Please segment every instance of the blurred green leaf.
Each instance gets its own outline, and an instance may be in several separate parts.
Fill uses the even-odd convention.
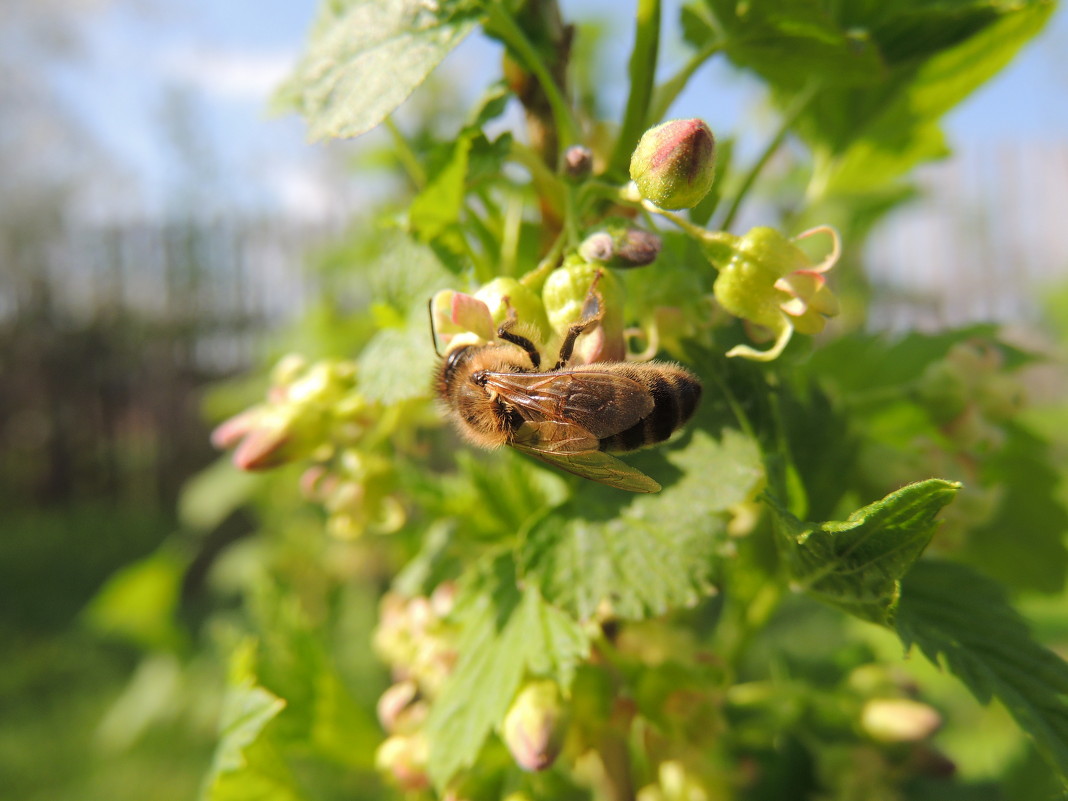
[[[896,625],[897,630],[907,649],[914,644],[935,664],[946,668],[963,681],[979,701],[987,704],[993,697],[1001,701],[1059,775],[1063,784],[1068,784],[1068,664],[1033,639],[1023,619],[1011,608],[1000,585],[962,565],[946,562],[921,562],[904,578]]]
[[[718,441],[705,431],[696,430],[685,445],[664,450],[655,469],[645,470],[664,484],[664,489],[656,495],[636,496],[586,483],[574,499],[538,522],[528,532],[519,552],[522,577],[535,583],[548,600],[561,605],[581,619],[587,619],[606,601],[616,615],[625,618],[641,618],[693,603],[710,592],[724,533],[724,516],[729,508],[746,500],[764,476],[756,443],[733,429],[726,429]]]
[[[204,801],[300,801],[303,797],[297,790],[293,777],[267,732],[267,728],[285,707],[286,702],[259,685],[255,670],[256,642],[250,638],[241,643],[232,656],[228,689],[224,698],[220,720],[220,739],[211,768],[206,778],[203,794]]]
[[[864,402],[868,397],[885,402],[884,390],[896,390],[895,398],[903,396],[912,382],[916,381],[930,364],[945,357],[953,345],[973,339],[988,341],[1002,349],[997,341],[997,326],[981,324],[936,334],[910,333],[896,340],[884,334],[855,334],[835,340],[816,350],[808,361],[807,370],[829,381],[838,394],[850,397],[852,403]]]
[[[86,621],[95,629],[107,634],[124,638],[144,648],[174,650],[185,644],[185,636],[175,623],[183,576],[187,565],[185,561],[164,547],[149,556],[120,569],[110,578],[90,603],[85,612]]]
[[[510,557],[497,557],[463,588],[453,616],[462,628],[456,647],[460,657],[455,670],[434,702],[426,727],[431,746],[428,768],[433,783],[441,789],[459,770],[474,764],[490,731],[500,724],[525,675],[555,678],[565,689],[570,685],[576,666],[587,656],[589,645],[583,629],[564,613],[546,603],[535,587],[518,588],[514,564]]]
[[[469,153],[472,145],[472,137],[466,134],[460,136],[453,145],[450,156],[443,167],[429,181],[423,189],[412,201],[409,208],[409,223],[414,233],[423,241],[429,241],[438,237],[449,227],[459,221],[463,206]]]
[[[263,477],[258,474],[237,469],[228,456],[220,458],[188,480],[184,486],[178,501],[178,513],[180,522],[190,528],[206,531],[214,530],[231,514],[246,503],[255,491],[263,482]]]
[[[1011,425],[1006,427],[1007,439],[1000,449],[988,457],[983,469],[983,481],[1003,495],[993,519],[971,529],[962,557],[985,573],[1015,589],[1054,593],[1063,589],[1068,571],[1068,549],[1065,544],[1065,536],[1068,532],[1068,513],[1058,498],[1058,489],[1063,481],[1063,471],[1052,462],[1049,444],[1022,427]]]
[[[443,0],[434,4],[415,0],[339,0],[324,4],[310,38],[309,49],[275,99],[278,106],[296,109],[307,118],[311,138],[354,137],[371,129],[397,108],[457,44],[474,29],[478,17],[475,5],[467,0]]]
[[[810,0],[785,0],[742,5],[732,0],[704,0],[715,20],[701,23],[703,15],[697,12],[688,15],[687,37],[692,44],[704,44],[704,37],[722,36],[729,56],[737,65],[755,70],[771,84],[796,87],[811,79],[850,84],[870,84],[883,72],[884,66],[880,52],[870,38],[836,17],[829,4]]]
[[[422,329],[410,325],[403,328],[387,328],[377,332],[358,358],[360,391],[370,400],[389,404],[420,397],[429,397],[430,382],[435,362],[435,356],[428,328]]]
[[[828,522],[817,525],[803,524],[772,500],[770,504],[786,549],[786,561],[793,579],[810,595],[868,621],[888,625],[893,622],[900,595],[901,579],[923,552],[933,535],[936,515],[952,499],[961,485],[953,482],[932,479],[907,486],[855,512],[845,522]]]
[[[816,155],[816,171],[810,187],[810,197],[862,191],[893,180],[923,161],[944,156],[948,152],[937,120],[1005,65],[1027,41],[1039,32],[1055,6],[1050,0],[962,0],[933,4],[915,0],[893,3],[835,3],[812,0],[738,4],[732,0],[704,0],[716,21],[704,27],[694,24],[700,14],[690,14],[689,39],[722,35],[732,62],[756,72],[769,83],[781,107],[789,108],[800,94],[818,88],[796,127]]]

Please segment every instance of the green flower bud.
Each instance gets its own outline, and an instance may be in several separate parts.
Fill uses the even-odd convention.
[[[668,121],[645,132],[632,156],[630,167],[630,175],[642,197],[664,209],[673,210],[693,207],[703,199],[711,187],[715,176],[715,142],[712,132],[703,121],[697,119]]]
[[[942,720],[938,712],[926,704],[906,698],[872,699],[864,705],[861,715],[861,726],[867,734],[877,741],[888,743],[915,742],[928,738],[941,726]]]
[[[510,309],[514,310],[516,320],[519,324],[535,331],[543,341],[549,338],[552,330],[542,301],[535,292],[512,278],[499,277],[484,285],[473,296],[487,305],[496,328],[508,318]]]
[[[559,336],[563,336],[569,326],[582,320],[589,311],[586,305],[592,288],[600,299],[600,310],[603,314],[599,325],[579,338],[575,351],[575,362],[590,363],[594,361],[622,361],[625,357],[625,345],[623,335],[623,289],[617,277],[597,265],[585,262],[575,262],[554,271],[546,281],[542,294],[545,309],[551,329]]]
[[[559,687],[553,680],[536,680],[528,683],[519,692],[505,717],[502,728],[503,738],[518,765],[526,771],[541,771],[551,766],[560,752],[567,729],[567,715]]]

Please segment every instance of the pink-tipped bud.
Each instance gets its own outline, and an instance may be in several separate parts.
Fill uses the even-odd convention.
[[[567,715],[559,687],[556,682],[549,680],[534,680],[525,685],[516,697],[503,722],[502,731],[503,738],[517,764],[523,769],[529,771],[541,771],[551,766],[561,751],[567,728]]]
[[[570,147],[564,152],[562,162],[562,172],[568,178],[578,181],[582,180],[590,175],[593,165],[593,155],[589,148],[581,145],[575,145]]]
[[[291,446],[294,441],[294,419],[292,415],[276,410],[258,415],[255,424],[236,448],[233,455],[233,462],[240,470],[251,471],[264,470],[279,466],[289,461],[292,454]]]
[[[426,703],[421,700],[418,686],[414,680],[406,679],[388,688],[379,699],[376,710],[379,721],[383,728],[391,734],[413,732],[424,721],[428,710]]]
[[[632,156],[630,167],[630,175],[642,197],[665,209],[674,210],[693,207],[702,200],[711,188],[715,175],[715,140],[707,124],[698,119],[668,121],[645,132]]]
[[[212,445],[216,448],[222,450],[234,447],[252,430],[261,413],[260,407],[253,407],[229,418],[220,424],[212,431],[210,438]]]

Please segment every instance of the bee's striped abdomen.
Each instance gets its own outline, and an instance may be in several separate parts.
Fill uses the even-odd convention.
[[[700,382],[692,374],[678,367],[659,364],[655,366],[629,365],[621,372],[645,386],[653,397],[654,405],[651,412],[630,428],[600,440],[600,449],[604,451],[625,452],[665,441],[693,415],[701,396],[702,388]]]

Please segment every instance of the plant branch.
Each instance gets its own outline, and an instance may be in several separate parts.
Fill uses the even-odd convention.
[[[484,4],[486,12],[494,33],[498,35],[520,60],[523,65],[537,78],[551,109],[559,140],[563,148],[579,142],[579,129],[569,104],[542,58],[515,20],[500,2],[493,0]]]
[[[624,116],[611,160],[610,171],[614,173],[625,173],[628,167],[631,154],[649,123],[649,110],[653,92],[659,45],[661,9],[659,0],[638,0],[635,29],[635,40],[629,64],[630,90]]]

